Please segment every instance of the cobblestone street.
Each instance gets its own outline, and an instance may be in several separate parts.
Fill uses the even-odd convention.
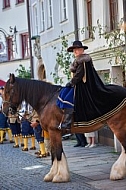
[[[72,146],[76,143],[75,140],[67,140],[63,141],[65,153],[67,158],[71,176],[71,181],[68,183],[55,183],[47,182],[49,183],[43,181],[44,176],[49,172],[51,165],[51,161],[50,157],[44,158],[39,159],[35,157],[34,151],[30,151],[26,152],[21,151],[21,148],[13,148],[13,145],[8,142],[4,142],[4,144],[0,145],[0,190],[41,190],[39,189],[48,190],[90,190],[100,189],[107,190],[125,190],[126,184],[126,179],[114,182],[109,181],[109,176],[110,168],[119,155],[112,153],[112,147],[98,146],[90,150],[82,147],[75,148]]]

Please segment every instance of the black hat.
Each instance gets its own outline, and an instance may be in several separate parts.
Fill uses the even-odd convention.
[[[81,42],[82,41],[74,41],[73,44],[73,46],[71,46],[66,50],[69,52],[73,52],[73,49],[77,48],[81,48],[88,49],[88,46],[83,46]]]

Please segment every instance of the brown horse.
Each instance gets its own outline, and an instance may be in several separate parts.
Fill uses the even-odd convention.
[[[63,150],[62,141],[62,132],[58,128],[62,120],[63,116],[63,111],[56,106],[56,102],[61,86],[54,85],[43,81],[31,80],[27,79],[23,79],[15,77],[14,74],[10,74],[10,77],[5,86],[4,94],[3,111],[7,116],[9,110],[16,110],[17,108],[24,100],[32,106],[37,112],[39,116],[43,129],[49,132],[51,144],[51,148],[52,166],[48,174],[44,177],[44,181],[61,182],[68,182],[70,179],[69,171],[66,158]],[[117,160],[112,167],[110,175],[110,180],[116,180],[124,178],[126,175],[126,105],[124,105],[122,109],[109,118],[108,118],[102,123],[98,123],[88,127],[81,126],[83,127],[72,126],[71,130],[73,134],[74,132],[81,133],[94,131],[99,129],[105,123],[107,123],[120,142],[122,146],[122,151],[120,156]]]

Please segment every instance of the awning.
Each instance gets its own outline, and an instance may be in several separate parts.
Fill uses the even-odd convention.
[[[6,82],[0,79],[0,88],[5,86]]]

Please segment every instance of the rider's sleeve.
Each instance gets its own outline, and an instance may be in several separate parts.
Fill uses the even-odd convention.
[[[78,67],[77,65],[76,72],[74,74],[72,79],[71,80],[71,84],[74,85],[75,85],[83,79],[85,73],[84,68],[84,64],[82,60],[80,63],[79,61]]]

